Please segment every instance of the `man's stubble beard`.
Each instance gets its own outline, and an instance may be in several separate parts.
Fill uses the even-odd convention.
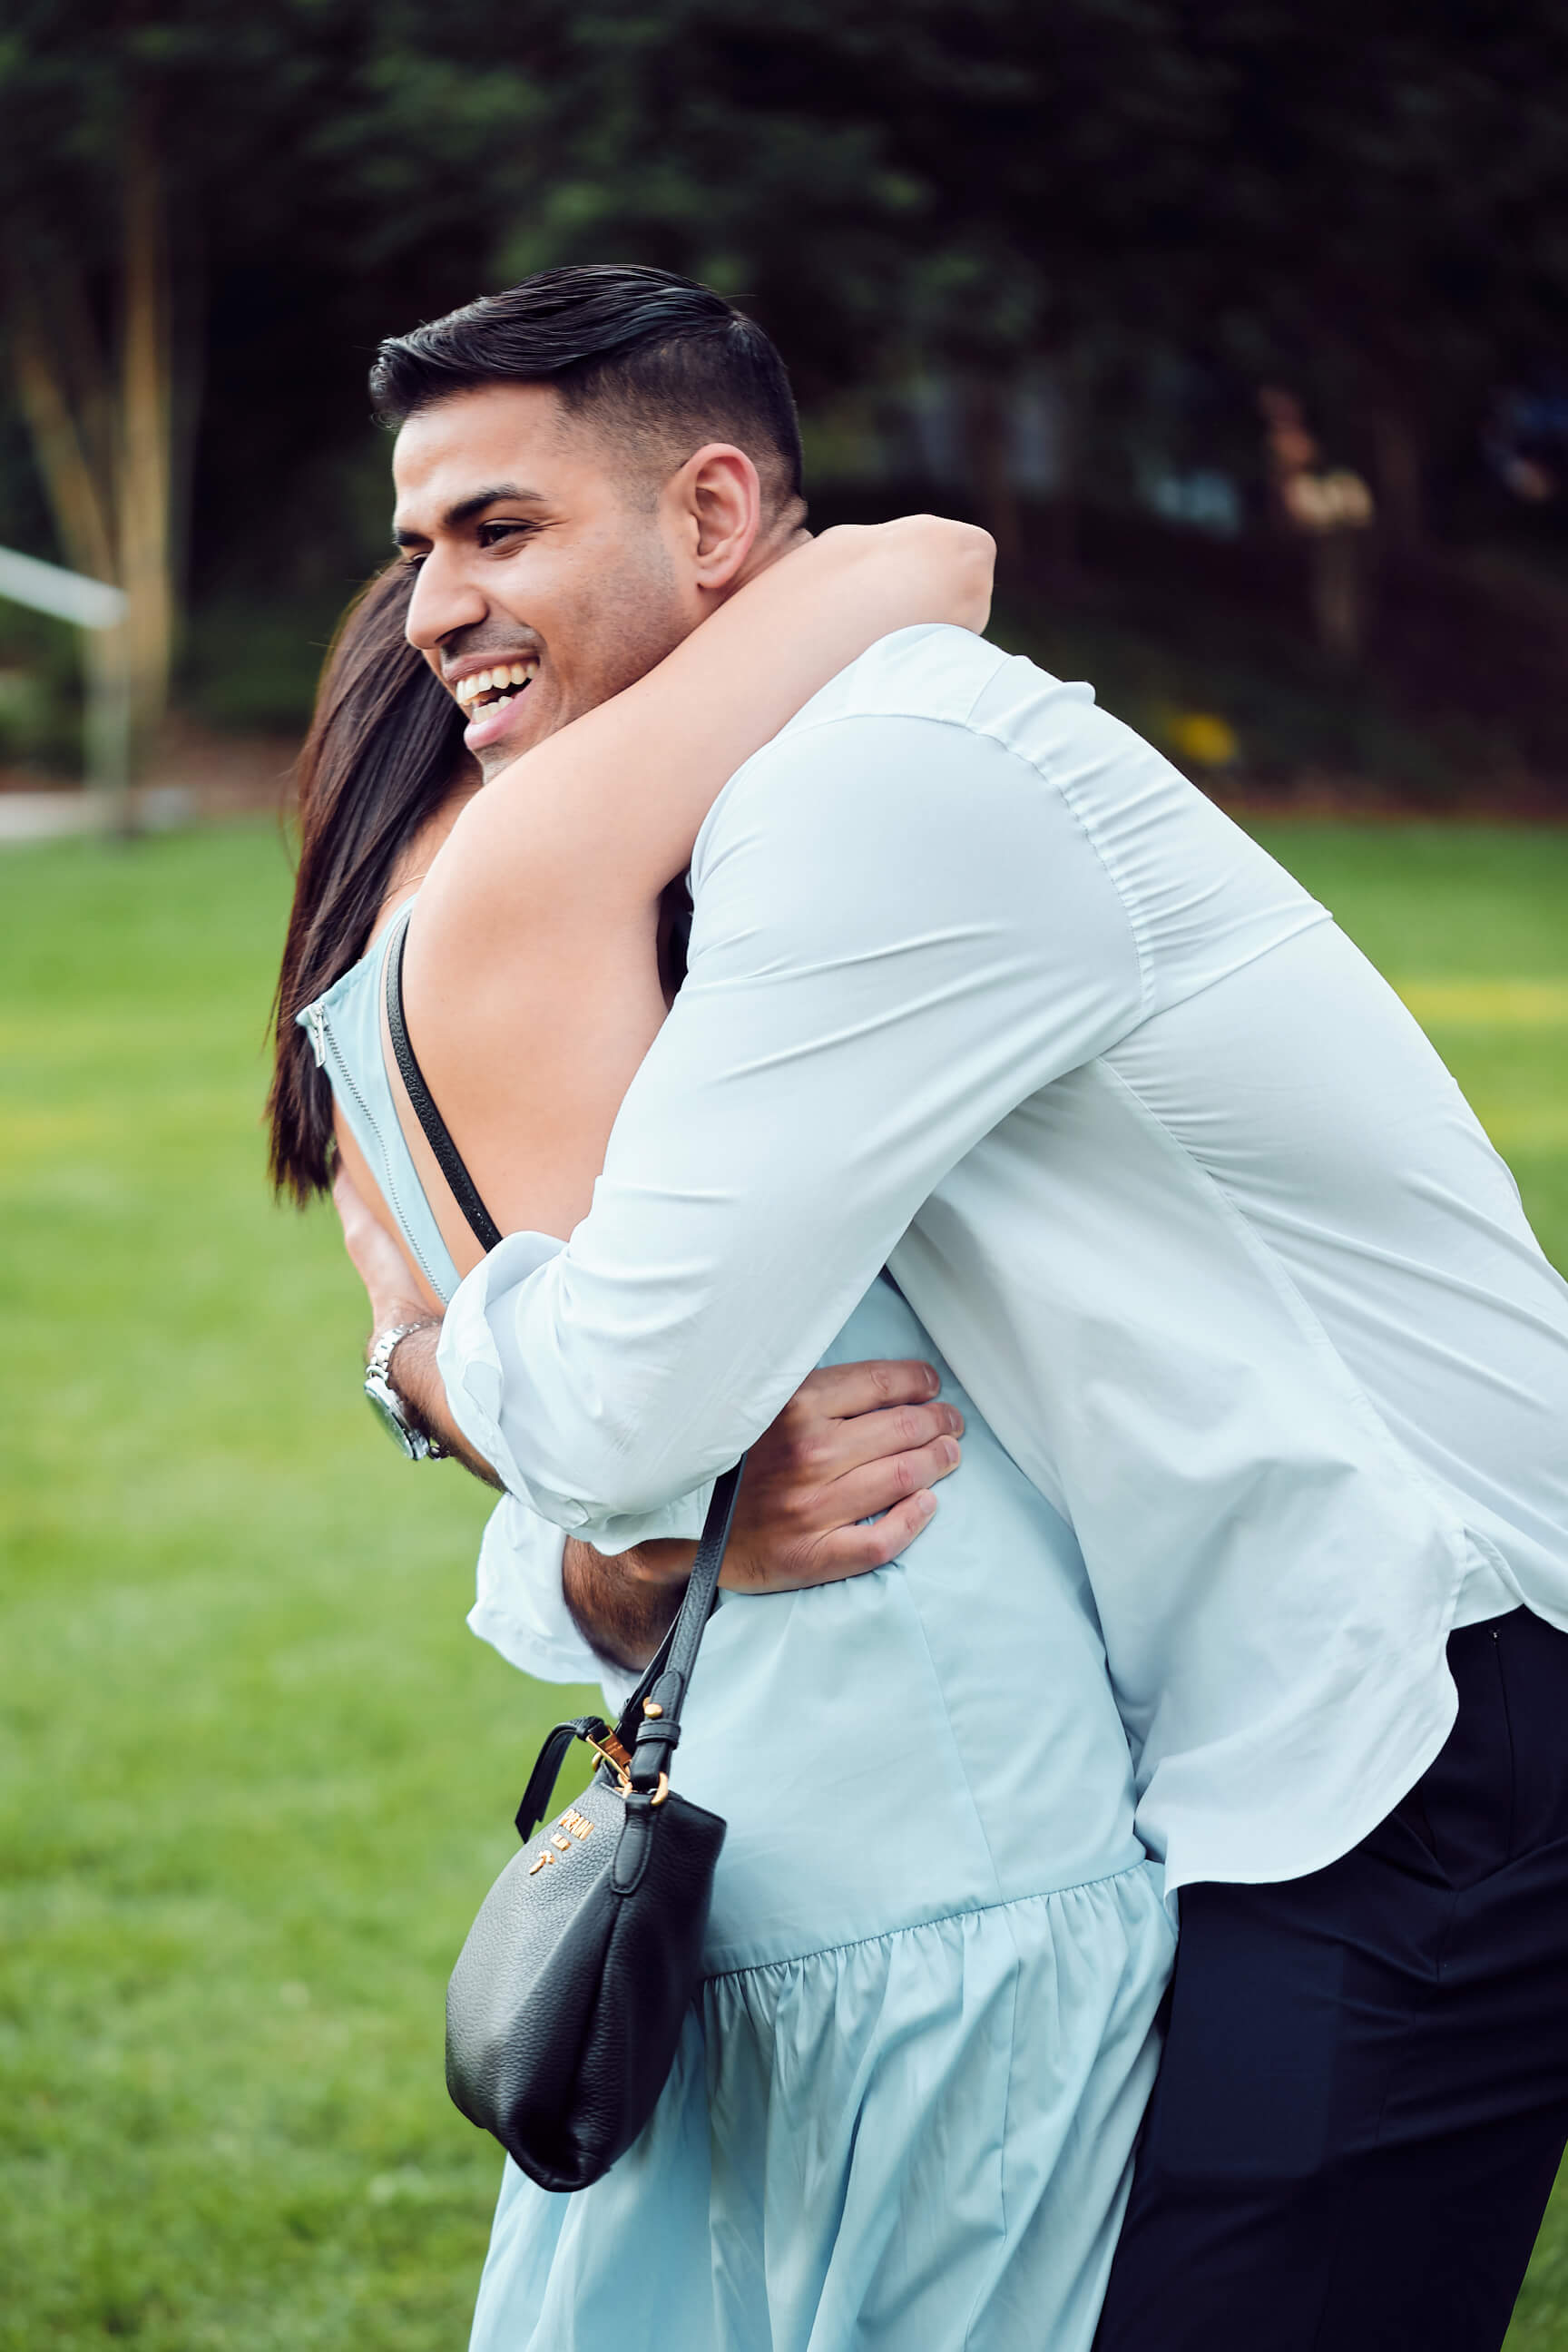
[[[627,562],[592,592],[592,617],[575,636],[574,675],[547,723],[522,749],[531,749],[646,676],[700,624],[680,606],[673,568],[662,541],[658,539],[641,562]],[[518,747],[503,740],[479,756],[486,782],[522,755]]]

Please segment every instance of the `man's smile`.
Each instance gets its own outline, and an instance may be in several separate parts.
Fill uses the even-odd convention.
[[[538,655],[530,653],[512,659],[473,667],[444,681],[469,721],[465,732],[465,744],[472,753],[490,744],[505,733],[514,704],[531,683],[540,666]]]

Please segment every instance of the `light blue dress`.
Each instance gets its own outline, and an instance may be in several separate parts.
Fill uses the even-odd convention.
[[[1156,2018],[1174,1946],[1156,1874],[1134,1835],[1131,1767],[1078,1544],[944,1370],[942,1392],[966,1415],[964,1458],[919,1541],[889,1567],[826,1588],[767,1597],[722,1595],[694,1675],[675,1778],[683,1793],[726,1818],[700,1987],[671,2077],[642,2137],[601,2182],[569,2196],[541,2191],[508,2161],[474,2322],[473,2352],[1089,2352],[1129,2182],[1134,2141],[1157,2062]],[[457,1283],[399,1128],[383,1060],[378,995],[388,934],[304,1016],[348,1122],[421,1265],[444,1297]],[[824,1360],[938,1355],[889,1281],[878,1280]]]

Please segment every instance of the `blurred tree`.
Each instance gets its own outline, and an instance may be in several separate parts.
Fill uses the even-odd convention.
[[[117,373],[105,362],[81,274],[56,253],[21,210],[7,252],[6,310],[17,389],[64,551],[77,571],[121,584],[127,591],[127,619],[115,629],[82,633],[80,646],[88,683],[89,768],[96,782],[123,795],[137,744],[157,723],[167,674],[173,613],[169,533],[170,432],[172,388],[163,207],[156,160],[138,121],[131,119],[117,153],[122,325]]]
[[[93,688],[95,772],[121,784],[142,762],[161,720],[169,684],[187,490],[215,301],[245,310],[247,279],[281,281],[283,298],[260,320],[278,343],[271,365],[295,394],[282,407],[292,424],[313,394],[323,315],[346,310],[353,335],[354,286],[376,282],[383,311],[421,281],[421,261],[477,214],[481,251],[492,238],[493,206],[511,194],[510,159],[542,113],[542,94],[525,73],[493,66],[479,74],[416,47],[423,12],[360,0],[258,0],[239,16],[219,0],[127,0],[108,15],[92,0],[21,0],[0,39],[0,187],[10,227],[0,298],[17,391],[66,560],[126,589],[126,625],[84,646]],[[266,506],[268,468],[298,468],[300,441],[235,445],[268,390],[264,369],[258,402],[229,379],[218,429],[226,471],[244,474],[250,514]],[[331,435],[319,420],[302,437],[306,451]]]
[[[907,386],[924,371],[960,387],[975,495],[1005,549],[1023,534],[1007,443],[1014,385],[1043,363],[1056,390],[1061,454],[1054,547],[1071,553],[1075,471],[1097,438],[1132,478],[1129,386],[1181,353],[1246,387],[1280,383],[1306,396],[1329,457],[1369,472],[1387,534],[1420,545],[1436,454],[1469,429],[1507,371],[1563,342],[1568,253],[1560,237],[1568,127],[1568,19],[1552,0],[1458,0],[1442,13],[1398,0],[1372,17],[1342,0],[581,0],[569,11],[534,0],[14,0],[0,44],[0,189],[9,218],[6,331],[67,560],[124,582],[135,609],[126,645],[139,738],[157,720],[194,465],[204,589],[339,602],[377,526],[342,512],[361,494],[364,368],[376,339],[508,278],[562,259],[630,256],[682,269],[744,297],[786,349],[808,407],[848,387]]]
[[[1100,335],[1179,325],[1171,232],[1196,194],[1211,157],[1215,70],[1187,46],[1173,0],[1065,0],[1047,13],[1017,0],[784,0],[762,17],[747,0],[584,0],[563,37],[556,70],[578,96],[558,178],[504,250],[513,270],[626,247],[745,294],[786,348],[806,397],[937,369],[963,386],[971,469],[987,520],[1009,552],[1019,532],[1005,432],[1011,388],[1023,364],[1051,357],[1069,405],[1085,344]]]
[[[761,18],[746,0],[595,0],[574,18],[584,53],[617,58],[618,96],[603,137],[535,228],[531,251],[659,226],[689,266],[715,252],[741,264],[800,349],[827,375],[920,355],[952,368],[971,384],[977,465],[992,520],[1012,536],[995,394],[1024,357],[1052,355],[1069,388],[1103,354],[1201,352],[1259,382],[1294,374],[1331,411],[1334,429],[1372,468],[1387,535],[1405,548],[1424,540],[1431,453],[1473,425],[1500,372],[1542,346],[1560,348],[1568,321],[1568,252],[1559,229],[1568,192],[1568,16],[1551,0],[1462,0],[1440,12],[1403,0],[1370,17],[1353,0],[1331,0],[1308,13],[1279,0],[784,0]]]
[[[1210,65],[1219,96],[1214,175],[1191,223],[1210,316],[1222,322],[1233,359],[1311,384],[1373,475],[1384,530],[1396,547],[1417,549],[1428,533],[1428,479],[1435,453],[1459,425],[1472,434],[1492,385],[1542,346],[1560,346],[1568,325],[1568,252],[1559,228],[1568,195],[1568,18],[1553,0],[1457,0],[1438,12],[1405,2],[1370,15],[1352,0],[1324,0],[1306,13],[1281,0],[1207,0],[1190,10],[1191,45]]]

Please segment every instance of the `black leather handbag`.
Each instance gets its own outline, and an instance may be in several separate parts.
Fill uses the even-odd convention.
[[[516,1817],[521,1848],[499,1876],[479,1913],[450,1979],[447,2002],[446,2077],[452,2100],[473,2123],[491,2133],[531,2179],[550,2191],[580,2189],[600,2178],[641,2132],[665,2084],[699,1978],[713,1874],[726,1823],[671,1790],[668,1774],[692,1668],[713,1603],[744,1462],[718,1479],[679,1614],[613,1730],[592,1715],[557,1725],[542,1746]],[[455,1198],[487,1251],[500,1240],[419,1072],[403,1018],[401,975],[405,926],[386,956],[386,1004],[391,1041],[409,1097]],[[580,1739],[600,1759],[585,1793],[541,1831],[567,1749]]]
[[[470,2120],[491,2132],[529,2176],[547,2189],[575,2189],[598,2179],[642,2130],[666,2082],[699,1978],[713,1874],[726,1823],[670,1790],[668,1766],[679,1735],[681,1706],[717,1581],[739,1478],[734,1470],[719,1482],[682,1609],[668,1643],[612,1733],[593,1716],[558,1726],[545,1742],[517,1816],[522,1848],[506,1865],[479,1913],[449,1982],[447,2004],[447,2080],[453,2101]],[[587,1790],[536,1835],[565,1752],[574,1739],[584,1739],[602,1759]]]

